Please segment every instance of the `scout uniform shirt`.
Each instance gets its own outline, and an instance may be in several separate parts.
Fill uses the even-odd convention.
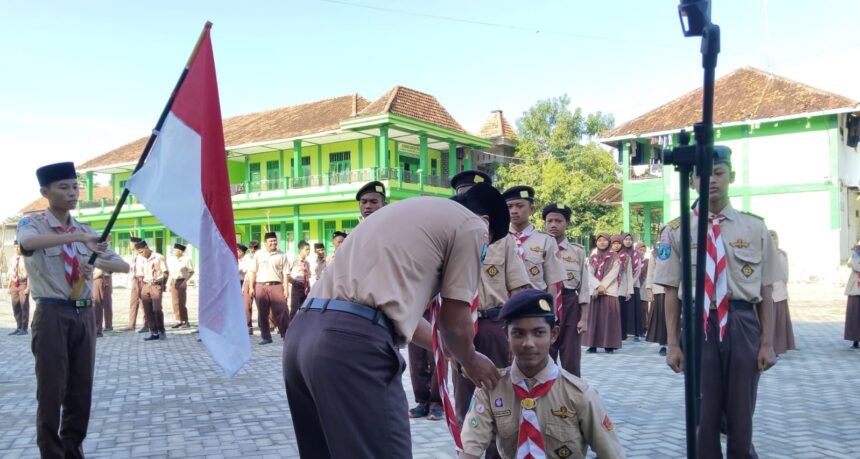
[[[167,270],[171,279],[176,280],[187,280],[195,273],[190,257],[185,256],[177,257],[171,254],[167,260]]]
[[[267,282],[284,282],[286,272],[287,258],[285,254],[279,250],[270,253],[264,248],[257,251],[254,256],[254,262],[251,266],[250,272],[256,273],[256,283]]]
[[[320,279],[325,270],[327,265],[326,262],[326,258],[321,259],[317,258],[314,260],[316,261],[312,269],[313,273],[312,279],[312,283],[314,283]]]
[[[851,257],[848,262],[848,266],[852,269],[844,292],[846,296],[860,295],[860,256],[853,249],[851,252]]]
[[[150,257],[145,259],[144,267],[143,271],[144,281],[145,284],[151,284],[163,282],[165,278],[164,274],[169,272],[165,258],[160,254],[152,251]]]
[[[578,300],[580,304],[588,303],[590,299],[587,283],[588,278],[586,269],[585,250],[582,245],[570,242],[566,237],[559,245],[559,255],[566,277],[563,283],[563,288],[568,289],[575,290],[579,293]],[[586,280],[585,285],[582,284]]]
[[[69,284],[66,278],[64,251],[63,244],[30,252],[24,252],[26,269],[35,281],[30,282],[30,294],[35,299],[43,298],[58,299],[69,299],[73,289]],[[28,215],[19,221],[17,231],[17,240],[22,240],[29,236],[44,234],[59,234],[63,226],[49,210],[42,213]],[[80,267],[89,261],[92,252],[85,243],[79,242],[71,242]],[[83,224],[69,216],[69,225],[76,232],[81,232],[89,234],[96,234],[89,225]],[[108,248],[96,260],[96,267],[101,267],[104,260],[119,261],[120,257]],[[78,299],[92,299],[92,281],[88,280],[83,283],[78,295]]]
[[[581,379],[559,368],[558,377],[546,395],[537,399],[535,409],[547,458],[585,458],[589,445],[600,459],[624,458],[625,454],[609,417],[597,392]],[[504,459],[516,457],[522,408],[512,385],[526,379],[515,364],[501,371],[501,378],[493,390],[476,389],[461,435],[462,444],[465,453],[481,457],[495,434],[497,449]],[[548,365],[536,375],[530,387],[546,381],[550,375],[555,363],[548,359]]]
[[[591,263],[591,256],[587,261],[588,279],[587,283],[589,296],[597,296],[597,290],[600,285],[603,285],[605,289],[604,294],[610,296],[618,297],[621,294],[626,295],[627,293],[621,291],[619,282],[620,262],[616,256],[612,262],[612,266],[606,267],[602,279],[597,279],[596,275],[596,271],[594,267]],[[593,253],[598,252],[596,248]]]
[[[489,245],[482,267],[479,290],[479,301],[478,308],[482,311],[501,306],[509,297],[509,291],[523,287],[530,286],[530,281],[524,265],[520,260],[517,254],[514,240],[509,237],[504,237]]]
[[[545,233],[536,231],[533,225],[528,225],[523,234],[532,233],[516,250],[523,261],[531,283],[534,288],[541,290],[546,290],[548,285],[553,285],[565,279],[566,275],[563,270],[560,260],[557,256],[558,246],[554,238]],[[516,232],[511,226],[510,235],[516,247]]]
[[[727,284],[729,300],[740,300],[756,304],[762,302],[761,291],[762,286],[770,286],[780,280],[785,280],[786,276],[779,262],[779,255],[763,220],[755,216],[737,211],[728,203],[721,213],[725,217],[720,224],[721,236],[725,247]],[[681,261],[679,257],[681,235],[679,218],[669,223],[662,231],[655,272],[654,283],[669,287],[679,288],[681,281]],[[692,271],[694,275],[697,262],[696,255],[697,242],[696,237],[698,218],[691,218],[691,252]],[[695,292],[695,274],[692,288]]]
[[[772,287],[772,298],[774,303],[788,300],[788,293],[786,284],[788,280],[788,261],[786,252],[780,249],[777,249],[779,255],[777,258],[783,269],[785,274],[785,280],[779,280],[775,282]]]
[[[399,336],[398,343],[410,340],[426,309],[427,301],[440,293],[443,298],[471,303],[479,286],[480,255],[488,239],[488,227],[479,217],[457,202],[438,197],[415,197],[387,205],[362,222],[337,251],[337,262],[328,267],[324,276],[312,288],[309,298],[340,299],[381,309],[392,322]]]
[[[13,287],[12,283],[15,279],[19,284],[28,280],[28,276],[26,266],[25,257],[15,254],[8,264],[8,270],[10,282],[10,287]]]
[[[307,259],[303,260],[298,256],[295,256],[292,260],[288,260],[284,271],[288,274],[293,281],[302,283],[306,281],[310,283],[310,279],[305,279],[306,273],[310,278],[310,267]]]
[[[626,258],[623,267],[619,266],[620,276],[618,286],[618,296],[633,296],[635,280],[633,277],[632,262],[633,264],[632,256],[626,256]],[[623,251],[623,248],[618,253],[618,262],[620,266],[620,256]]]
[[[653,295],[661,294],[665,294],[665,288],[661,285],[654,283],[654,275],[656,268],[656,256],[649,257],[647,275],[645,285],[646,289],[651,291]]]
[[[239,262],[239,267],[240,275],[243,281],[247,281],[250,279],[250,275],[256,262],[255,256],[256,252],[255,254],[247,253],[243,257]]]

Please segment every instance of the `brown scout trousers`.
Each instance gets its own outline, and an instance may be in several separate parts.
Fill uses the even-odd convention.
[[[132,288],[130,293],[129,314],[129,329],[135,329],[138,311],[142,305],[142,300],[141,296],[144,285],[143,281],[143,277],[134,277],[131,281]],[[144,320],[144,328],[150,328],[150,325],[147,321],[145,311],[142,311]]]
[[[105,327],[112,327],[112,280],[110,274],[106,274],[98,279],[93,279],[93,306],[95,313],[97,333],[102,333]]]
[[[566,371],[577,376],[581,376],[581,336],[577,330],[577,325],[581,318],[582,311],[578,299],[578,294],[575,290],[569,289],[563,289],[562,294],[563,307],[562,314],[562,322],[559,324],[560,328],[560,333],[558,338],[554,344],[550,347],[550,354],[555,361]]]
[[[441,408],[442,403],[439,388],[438,381],[435,374],[435,360],[432,352],[411,343],[408,346],[408,364],[415,401],[420,405],[432,408]],[[424,319],[431,321],[431,313],[429,309],[424,313]]]
[[[152,334],[165,333],[164,319],[162,306],[163,290],[162,283],[144,284],[141,295],[145,314]]]
[[[250,295],[249,288],[249,281],[245,280],[240,280],[241,288],[242,288],[246,319],[247,325],[249,332],[253,330],[252,313],[252,306],[255,299]]]
[[[42,458],[83,458],[82,442],[86,436],[90,412],[94,371],[96,330],[93,307],[77,308],[72,306],[38,305],[34,313],[31,348],[35,359],[35,367],[38,405],[36,417],[37,441]]]
[[[178,322],[183,323],[188,322],[188,313],[186,305],[187,295],[186,297],[187,281],[183,279],[184,280],[173,280],[171,283],[171,296],[173,308],[174,319]]]
[[[760,344],[760,325],[755,311],[751,309],[737,309],[730,307],[726,331],[721,343],[719,339],[719,324],[716,311],[710,311],[708,319],[708,334],[703,346],[701,383],[702,400],[699,430],[698,457],[702,459],[722,458],[720,439],[721,418],[725,415],[727,431],[727,457],[741,459],[758,457],[752,442],[752,424],[760,373],[757,366],[757,357]]]
[[[360,316],[338,311],[305,309],[298,313],[284,344],[283,367],[287,397],[292,416],[300,456],[304,458],[325,459],[330,458],[375,459],[384,457],[390,459],[411,458],[411,440],[407,401],[401,380],[406,364],[395,346],[392,334],[385,329]]]
[[[257,303],[258,313],[258,325],[262,339],[271,339],[271,332],[269,320],[270,311],[271,311],[279,333],[283,338],[290,320],[283,291],[283,285],[279,283],[265,286],[262,282],[255,285],[255,298]]]
[[[20,280],[18,287],[10,286],[9,291],[13,308],[13,313],[16,323],[16,329],[23,330],[27,330],[29,322],[30,308],[29,294],[25,293],[28,286],[28,280]]]

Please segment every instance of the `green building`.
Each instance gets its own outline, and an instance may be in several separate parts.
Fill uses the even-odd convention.
[[[293,252],[299,240],[321,241],[328,247],[333,231],[349,231],[359,223],[359,214],[355,193],[366,182],[379,179],[386,185],[390,202],[419,195],[450,196],[449,179],[457,172],[474,167],[473,158],[483,158],[482,153],[489,152],[502,156],[511,154],[510,139],[496,133],[492,126],[482,128],[485,137],[468,133],[433,96],[397,85],[376,101],[371,102],[356,94],[224,119],[224,129],[236,229],[237,241],[259,240],[267,227],[280,235],[281,250]],[[148,138],[142,138],[77,166],[85,182],[86,196],[82,197],[76,217],[97,229],[104,228]],[[128,239],[133,235],[141,236],[162,253],[178,238],[162,225],[141,205],[132,198],[125,205],[112,231],[114,245],[120,254],[128,255]],[[508,123],[495,111],[488,122],[495,120],[500,127]],[[109,187],[97,186],[108,181]]]
[[[850,248],[860,237],[860,154],[857,147],[860,128],[860,104],[856,101],[752,68],[741,68],[717,80],[715,86],[715,144],[729,146],[733,152],[732,164],[737,178],[730,189],[732,206],[764,217],[769,229],[779,232],[781,247],[789,253],[791,280],[845,280],[840,268]],[[600,141],[614,148],[623,172],[622,198],[611,198],[612,193],[602,193],[607,201],[620,201],[624,216],[624,228],[638,234],[649,245],[655,243],[660,225],[679,216],[679,178],[674,169],[662,166],[662,152],[676,146],[680,129],[692,130],[692,125],[701,119],[702,92],[699,88],[619,126],[603,136]]]

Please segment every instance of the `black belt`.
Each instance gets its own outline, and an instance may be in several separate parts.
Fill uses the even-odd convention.
[[[308,298],[301,307],[301,309],[319,309],[323,311],[330,310],[343,312],[355,315],[366,319],[390,332],[392,335],[396,333],[393,325],[389,318],[379,309],[367,305],[336,299]]]
[[[305,281],[301,280],[294,280],[292,281],[289,282],[293,285],[302,286],[306,285],[305,284]]]
[[[754,304],[746,301],[738,300],[729,300],[729,310],[732,311],[745,310],[749,311],[754,309]],[[712,302],[710,308],[712,310],[716,310],[717,306],[715,302]]]
[[[499,315],[501,311],[501,306],[496,307],[484,310],[477,310],[477,316],[480,320],[482,318],[485,319],[496,319]]]
[[[562,287],[562,294],[574,294],[578,295],[578,290],[576,289],[572,289]]]
[[[163,280],[158,280],[160,281],[148,281],[150,282],[144,281],[145,286],[146,285],[157,285],[162,286],[164,282]]]
[[[36,303],[37,305],[60,306],[68,306],[78,308],[84,308],[92,306],[92,300],[88,299],[70,300],[66,299],[44,298],[35,298]]]
[[[257,282],[257,284],[266,285],[268,286],[273,285],[280,285],[283,283],[279,281],[274,281],[272,282]]]

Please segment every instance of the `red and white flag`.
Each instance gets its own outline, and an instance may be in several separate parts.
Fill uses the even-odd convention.
[[[228,375],[234,375],[250,359],[251,350],[238,274],[234,221],[216,76],[208,25],[199,44],[199,51],[190,61],[185,78],[175,93],[175,99],[162,125],[146,162],[127,182],[127,187],[159,221],[199,249],[199,328],[201,340],[215,360]]]

